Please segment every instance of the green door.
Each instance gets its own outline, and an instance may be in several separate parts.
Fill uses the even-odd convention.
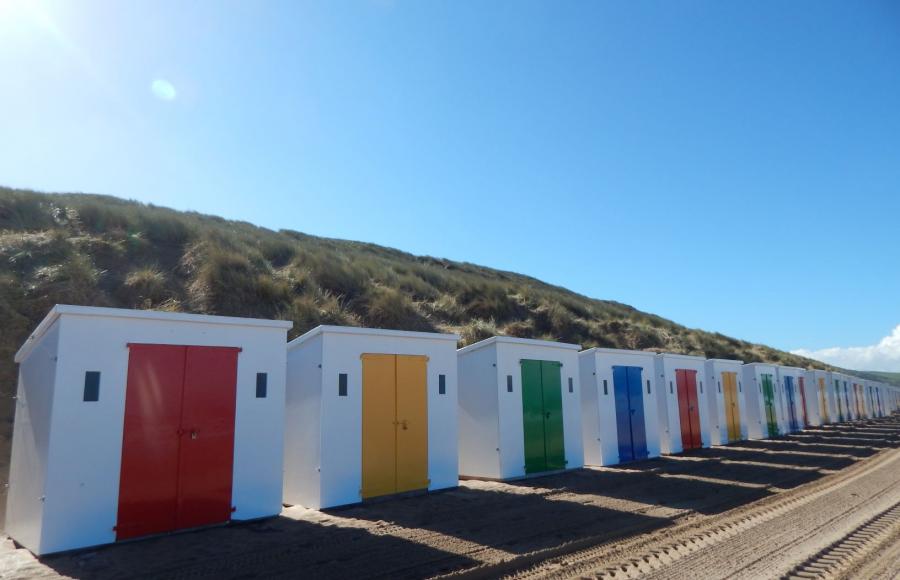
[[[562,404],[561,366],[558,362],[548,361],[541,361],[542,376],[546,461],[546,470],[559,470],[565,468],[565,455]]]
[[[560,363],[555,361],[521,360],[524,439],[525,455],[525,470],[527,474],[554,470],[565,469],[565,464]]]
[[[770,374],[761,374],[764,403],[769,438],[779,435],[775,410],[775,400],[773,381],[773,376]]]

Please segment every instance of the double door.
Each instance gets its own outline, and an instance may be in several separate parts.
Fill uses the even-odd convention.
[[[733,442],[741,439],[740,407],[739,402],[737,380],[737,372],[722,372],[721,376],[723,385],[724,403],[726,418],[728,442]]]
[[[825,378],[820,377],[817,382],[819,403],[820,410],[823,424],[830,422],[827,403]]]
[[[613,383],[615,399],[619,461],[624,462],[648,458],[642,386],[642,367],[620,366],[613,366]]]
[[[122,455],[116,530],[117,540],[225,522],[231,517],[237,363],[239,348],[130,344],[129,348]]]
[[[700,429],[700,424],[697,385],[697,371],[688,369],[676,369],[676,384],[678,396],[678,402],[682,441],[682,446],[684,450],[700,448],[703,444]]]
[[[773,375],[768,373],[761,373],[760,377],[761,381],[761,388],[763,396],[764,410],[767,426],[768,436],[773,437],[779,435],[777,416],[775,409],[775,402],[774,379]]]
[[[840,381],[838,380],[834,380],[835,396],[837,406],[838,416],[838,421],[843,423],[845,414],[844,413],[845,404]]]
[[[801,407],[801,413],[802,425],[805,429],[809,426],[809,422],[808,418],[805,385],[805,377],[800,376],[802,377],[798,377],[798,389],[800,393]]]
[[[562,402],[561,373],[561,364],[556,361],[524,360],[520,362],[521,369],[525,467],[526,474],[565,469],[565,454]]]
[[[428,488],[427,363],[426,356],[383,354],[362,354],[362,482],[361,495],[363,499]]]
[[[795,404],[794,377],[790,376],[786,376],[784,379],[784,387],[787,401],[789,424],[789,431],[795,431],[799,430]]]

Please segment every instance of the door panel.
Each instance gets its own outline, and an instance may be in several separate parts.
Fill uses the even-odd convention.
[[[179,498],[176,524],[179,529],[195,527],[228,521],[231,515],[237,370],[238,348],[229,348],[188,346],[186,351],[182,405],[179,469]]]
[[[806,406],[805,377],[799,377],[798,380],[800,395],[801,414],[802,424],[804,428],[808,427],[809,425]]]
[[[178,483],[179,432],[181,416],[181,398],[186,349],[182,346],[144,345],[131,345],[129,350],[119,496],[116,530],[118,540],[168,531],[176,529],[176,514]]]
[[[739,400],[737,394],[736,373],[732,372],[723,372],[722,377],[725,388],[725,404],[728,439],[731,442],[739,440],[741,436],[740,427],[740,419]]]
[[[797,423],[794,402],[794,386],[793,377],[787,376],[784,380],[784,387],[787,400],[789,427],[791,431],[797,431]]]
[[[689,411],[691,434],[691,449],[700,448],[702,444],[700,429],[699,406],[698,400],[697,377],[697,371],[691,370],[685,370],[685,376],[688,387],[687,390],[690,405],[688,411]]]
[[[761,374],[764,399],[764,407],[766,418],[768,433],[769,437],[777,436],[779,433],[777,422],[777,417],[774,407],[775,403],[773,379],[773,374]]]
[[[632,448],[632,452],[634,459],[643,459],[648,457],[643,399],[642,372],[642,367],[627,367],[628,387],[628,396],[630,420]]]
[[[541,362],[533,360],[521,360],[523,413],[525,468],[526,473],[542,472],[547,470],[545,442],[542,378]]]
[[[427,358],[423,356],[397,355],[396,366],[397,412],[397,491],[402,492],[428,488],[428,425],[427,402]]]
[[[693,439],[691,431],[690,406],[691,406],[688,390],[688,382],[686,370],[676,369],[676,383],[678,398],[678,404],[682,444],[683,450],[691,449]]]
[[[543,397],[546,462],[546,470],[557,470],[566,469],[563,420],[562,397],[561,364],[555,361],[541,361]]]
[[[839,380],[834,380],[835,398],[837,406],[838,417],[838,421],[843,422],[844,418],[843,405],[841,389]]]
[[[364,354],[362,358],[362,379],[363,383],[362,404],[362,498],[368,498],[388,494],[395,492],[397,467],[396,442],[397,427],[396,414],[396,355]]]
[[[826,394],[825,378],[820,377],[817,382],[819,401],[819,407],[822,420],[821,423],[829,423],[829,418]]]
[[[635,460],[633,448],[629,394],[628,367],[620,366],[613,366],[613,386],[615,401],[619,458],[620,463]]]

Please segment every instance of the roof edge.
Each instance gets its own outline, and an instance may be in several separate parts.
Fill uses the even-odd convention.
[[[398,330],[361,327],[330,325],[319,325],[291,341],[287,345],[288,350],[295,348],[316,336],[328,333],[335,334],[350,334],[387,337],[402,338],[416,338],[430,340],[444,340],[458,342],[459,338],[458,334],[430,332]]]

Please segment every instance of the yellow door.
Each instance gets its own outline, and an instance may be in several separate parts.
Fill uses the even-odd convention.
[[[825,378],[818,378],[819,402],[823,420],[822,422],[825,423],[829,422],[828,408],[827,406],[825,384]]]
[[[737,388],[736,373],[732,372],[724,372],[722,374],[725,385],[725,399],[728,437],[730,442],[740,440],[741,436],[740,423],[740,412]]]
[[[398,355],[396,365],[397,437],[396,492],[403,492],[428,488],[428,441],[426,372],[427,366],[427,358],[423,356]]]
[[[376,354],[363,354],[362,359],[363,396],[362,439],[362,499],[384,495],[427,488],[429,484],[428,477],[427,374],[427,357],[419,356]]]
[[[363,499],[393,493],[396,489],[396,432],[396,359],[395,355],[365,354],[362,358],[362,485],[361,495]]]

